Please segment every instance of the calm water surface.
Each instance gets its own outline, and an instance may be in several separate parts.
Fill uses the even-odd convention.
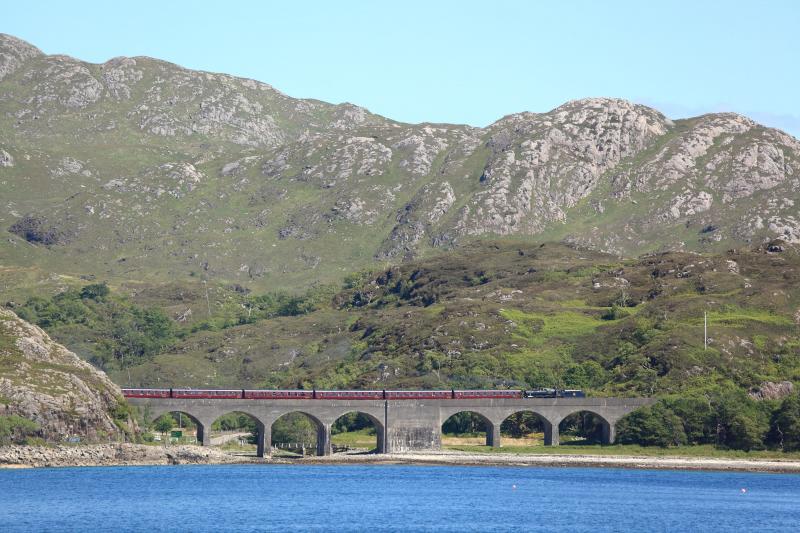
[[[425,531],[448,532],[475,531],[796,531],[800,530],[800,476],[790,475],[571,468],[514,468],[429,466],[311,466],[241,465],[237,466],[182,466],[0,470],[0,531]]]

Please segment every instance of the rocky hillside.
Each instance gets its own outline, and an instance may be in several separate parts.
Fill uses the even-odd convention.
[[[380,262],[407,259],[467,243],[479,236],[518,236],[538,240],[563,240],[626,256],[661,249],[717,251],[779,237],[800,242],[800,141],[735,114],[713,114],[673,122],[654,109],[615,99],[589,99],[570,102],[547,113],[520,113],[503,118],[485,128],[443,124],[403,124],[375,115],[357,106],[291,98],[263,83],[221,74],[193,71],[147,57],[115,58],[98,65],[63,56],[47,56],[31,45],[8,35],[0,35],[0,225],[6,236],[0,242],[2,265],[112,280],[220,279],[261,290],[277,285],[297,288],[312,280],[335,281],[350,271]]]
[[[43,330],[20,319],[11,311],[0,308],[0,416],[17,415],[37,423],[45,440],[60,441],[69,436],[76,436],[93,441],[115,439],[123,436],[129,422],[127,410],[118,387],[109,380],[107,376],[62,346],[52,341]]]

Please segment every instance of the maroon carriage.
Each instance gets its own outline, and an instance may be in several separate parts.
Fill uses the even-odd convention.
[[[231,390],[211,389],[172,389],[172,398],[197,399],[240,399],[243,397],[243,393],[242,389]]]
[[[170,398],[170,389],[132,389],[128,388],[126,389],[122,389],[123,396],[129,398]]]
[[[454,390],[454,399],[492,399],[515,398],[522,398],[522,392],[518,390]]]
[[[309,390],[244,390],[244,395],[242,396],[246,399],[313,399],[313,391]]]
[[[347,400],[382,400],[384,397],[384,392],[381,390],[316,390],[314,396],[318,399]]]
[[[393,400],[403,400],[407,399],[411,400],[418,399],[450,399],[454,396],[452,390],[419,390],[413,391],[391,390],[387,390],[385,393],[385,398]]]

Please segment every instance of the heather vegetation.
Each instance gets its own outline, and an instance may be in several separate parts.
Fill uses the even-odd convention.
[[[535,245],[509,240],[483,242],[451,250],[448,254],[348,276],[340,288],[314,287],[305,293],[252,294],[237,285],[124,286],[108,292],[101,285],[75,286],[54,296],[29,296],[16,310],[50,331],[57,339],[97,364],[104,365],[119,384],[135,386],[330,388],[582,388],[590,395],[653,396],[661,400],[620,422],[619,441],[659,446],[690,444],[745,449],[795,447],[797,431],[791,384],[800,380],[800,331],[798,327],[800,260],[790,247],[777,254],[762,248],[719,255],[674,252],[627,259],[556,244]],[[599,434],[597,425],[573,428],[574,437],[590,441]],[[532,420],[506,424],[505,432],[525,433]],[[116,354],[111,363],[92,355],[105,352]],[[475,431],[465,419],[453,431]],[[708,318],[708,338],[704,340],[704,312]]]

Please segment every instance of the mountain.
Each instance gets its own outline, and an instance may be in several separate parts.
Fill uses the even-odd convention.
[[[445,124],[403,124],[350,105],[292,98],[263,83],[222,74],[193,71],[148,57],[115,58],[98,65],[59,55],[48,55],[12,36],[0,34],[0,226],[7,236],[0,241],[0,263],[15,281],[5,287],[48,280],[55,274],[116,282],[219,281],[257,290],[339,281],[348,272],[426,256],[468,244],[478,238],[521,238],[538,242],[558,240],[626,257],[659,250],[712,251],[757,245],[778,237],[787,242],[800,242],[800,141],[734,113],[713,114],[673,121],[653,109],[618,99],[594,98],[569,102],[547,113],[521,113],[507,116],[485,128]]]
[[[129,417],[128,409],[120,390],[105,374],[55,342],[41,329],[22,320],[9,310],[0,308],[0,410],[0,417],[17,417],[34,422],[37,427],[32,432],[49,441],[61,441],[68,437],[77,436],[91,441],[116,440],[125,436],[135,425]]]

